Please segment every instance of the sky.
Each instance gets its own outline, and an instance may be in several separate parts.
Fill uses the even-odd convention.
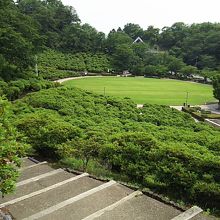
[[[87,23],[94,27],[99,31],[107,33],[114,28],[116,29],[119,27],[123,28],[125,24],[130,23],[139,24],[143,29],[147,29],[148,26],[152,25],[158,28],[162,28],[165,26],[170,26],[176,22],[183,22],[187,24],[207,22],[220,22],[220,0],[62,0],[63,4],[73,6],[76,10],[79,17],[83,23]]]

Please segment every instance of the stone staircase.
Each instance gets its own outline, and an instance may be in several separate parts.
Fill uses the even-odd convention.
[[[86,173],[75,175],[61,169],[54,170],[45,162],[40,162],[26,158],[23,162],[21,170],[21,175],[17,184],[17,189],[15,193],[0,200],[0,209],[4,210],[8,210],[13,219],[22,220],[31,220],[35,219],[46,220],[90,220],[94,219],[101,220],[159,220],[184,220],[188,219],[197,220],[215,219],[201,214],[203,210],[196,206],[184,212],[173,207],[151,198],[143,194],[139,191],[135,191],[114,181],[104,182],[92,178]],[[10,219],[10,217],[4,216],[1,211],[2,215],[2,219]]]

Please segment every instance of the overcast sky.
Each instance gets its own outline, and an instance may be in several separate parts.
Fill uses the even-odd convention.
[[[142,28],[146,29],[150,25],[160,28],[167,26],[171,26],[173,23],[182,21],[188,24],[206,22],[220,22],[220,0],[61,0],[65,5],[69,5],[73,6],[76,10],[83,24],[84,23],[88,23],[94,27],[99,31],[107,33],[113,28],[117,29],[119,26],[122,27],[128,23],[132,23],[139,24]]]

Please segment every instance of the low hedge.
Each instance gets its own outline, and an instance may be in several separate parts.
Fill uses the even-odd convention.
[[[200,112],[199,108],[195,107],[185,108],[187,107],[182,107],[182,111],[186,112],[192,115],[192,116],[200,121],[204,121],[206,119],[220,119],[220,114],[215,114],[210,112],[212,111],[202,110]]]
[[[190,114],[191,116],[200,121],[204,121],[204,119],[201,115],[200,113],[196,112],[193,111],[188,108],[184,107],[182,107],[182,111]]]

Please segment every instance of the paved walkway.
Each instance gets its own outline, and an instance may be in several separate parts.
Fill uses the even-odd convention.
[[[207,110],[208,110],[216,114],[220,114],[220,111],[218,103],[214,104],[204,105],[200,105],[201,108]]]
[[[45,220],[58,220],[62,219],[77,220],[87,220],[100,219],[119,220],[168,220],[175,219],[184,220],[188,219],[199,220],[209,220],[213,218],[201,214],[202,210],[196,206],[184,213],[173,207],[144,195],[140,191],[136,191],[121,185],[114,181],[104,182],[92,178],[86,173],[75,175],[61,169],[55,170],[50,167],[46,162],[42,163],[37,163],[28,159],[24,159],[23,166],[21,170],[22,174],[17,185],[17,189],[15,193],[0,200],[0,220],[3,213],[1,210],[8,210],[13,218],[19,220],[32,220],[36,219]],[[185,216],[188,218],[183,218]]]
[[[85,78],[91,78],[102,77],[104,76],[81,76],[79,77],[71,77],[57,80],[53,81],[56,82],[63,83],[63,82],[71,80],[75,80]]]

